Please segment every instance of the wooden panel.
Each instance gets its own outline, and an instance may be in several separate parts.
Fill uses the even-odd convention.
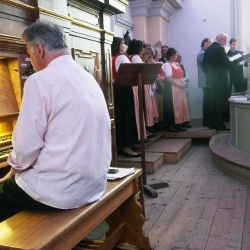
[[[153,153],[147,152],[145,153],[146,169],[146,173],[155,173],[163,164],[163,153]],[[130,157],[118,156],[117,159],[118,163],[117,164],[118,167],[127,168],[135,167],[137,168],[141,168],[141,159],[140,157],[136,158]]]
[[[3,122],[5,118],[4,117],[0,117],[0,137],[3,136],[12,134],[13,128],[13,124],[11,121],[5,122]]]
[[[192,143],[191,139],[163,139],[159,141],[146,149],[147,152],[159,152],[164,153],[164,162],[173,163],[177,163],[181,158],[190,148]]]
[[[16,98],[17,103],[18,105],[18,110],[20,110],[21,104],[21,93],[20,76],[20,71],[18,63],[18,61],[15,57],[14,59],[8,59],[7,62],[8,62],[8,66],[11,78],[12,84]]]
[[[10,36],[5,36],[1,34],[0,35],[0,45],[1,51],[11,52],[18,53],[26,53],[26,48],[25,44],[21,41],[21,39],[16,38],[16,39]]]
[[[0,60],[0,115],[4,115],[5,114],[18,112],[18,106],[11,78],[9,70],[7,61],[5,60]]]
[[[100,56],[99,52],[87,51],[89,52],[80,49],[74,48],[72,48],[72,55],[75,61],[76,61],[86,70],[93,75],[96,80],[100,86],[100,73],[101,75],[100,68]]]

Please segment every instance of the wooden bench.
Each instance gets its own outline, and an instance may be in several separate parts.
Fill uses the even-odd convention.
[[[109,229],[106,240],[98,249],[112,249],[117,244],[126,242],[137,247],[141,250],[150,250],[150,245],[148,236],[143,233],[142,228],[144,221],[141,204],[136,199],[136,195],[138,191],[138,182],[141,183],[142,179],[141,177],[142,171],[137,168],[135,174],[131,175],[119,180],[113,181],[108,181],[105,193],[101,200],[78,209],[63,211],[49,212],[23,211],[0,223],[0,249],[58,249],[62,250],[71,249],[104,220],[108,223]]]

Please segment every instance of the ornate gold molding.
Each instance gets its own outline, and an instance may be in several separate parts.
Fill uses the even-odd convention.
[[[96,31],[100,33],[104,31],[103,30],[97,27],[90,25],[84,23],[76,20],[72,18],[72,24],[82,27],[92,30]]]
[[[25,53],[26,51],[26,46],[24,42],[22,41],[20,37],[13,36],[2,34],[0,34],[0,51],[4,51],[17,52]]]
[[[74,0],[71,0],[71,2],[75,3],[77,5],[81,6],[81,8],[75,6],[70,4],[69,2],[68,5],[78,9],[81,10],[85,9],[83,10],[86,12],[92,14],[97,13],[95,14],[99,13],[94,9],[79,2]]]
[[[35,7],[22,3],[18,2],[14,0],[0,0],[0,4],[1,3],[14,7],[18,8],[23,10],[34,11]]]
[[[89,25],[82,22],[78,21],[73,18],[72,19],[72,24],[85,28],[91,30],[101,33],[104,33],[109,35],[114,36],[114,32],[109,31],[101,29],[95,26]]]
[[[72,48],[72,55],[74,60],[77,60],[77,58],[81,58],[90,59],[94,60],[94,64],[93,75],[96,80],[100,86],[101,75],[100,60],[100,53],[95,51],[91,51],[87,52],[81,49],[76,48]],[[87,70],[89,69],[84,68]]]
[[[20,37],[7,35],[3,34],[0,34],[0,39],[3,40],[9,40],[23,43],[24,44],[21,39]]]
[[[102,30],[103,33],[113,36],[115,35],[115,33],[110,31],[104,30]]]
[[[114,34],[113,32],[101,29],[92,25],[86,24],[82,22],[78,21],[73,18],[59,13],[45,8],[40,7],[36,7],[30,6],[26,4],[17,2],[18,1],[10,0],[0,0],[0,3],[3,3],[10,6],[15,7],[20,9],[25,10],[31,11],[35,13],[39,13],[50,16],[60,19],[70,22],[74,25],[75,25],[91,30],[95,31],[100,33],[103,32],[112,36],[114,36]],[[123,1],[125,0],[121,0]]]
[[[124,0],[116,0],[119,2],[127,6],[128,6],[129,2],[128,4],[128,1]]]
[[[72,19],[72,24],[85,28],[91,30],[101,33],[104,33],[109,35],[114,36],[114,33],[110,31],[104,30],[92,25],[87,24],[76,20],[73,18]]]
[[[61,19],[72,22],[73,18],[69,17],[70,16],[63,15],[57,12],[49,10],[50,9],[46,9],[41,7],[35,7],[34,10],[34,12],[39,13],[40,13],[50,16],[55,17],[59,19]]]

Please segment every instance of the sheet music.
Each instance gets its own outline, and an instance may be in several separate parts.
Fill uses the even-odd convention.
[[[133,168],[116,168],[110,167],[110,169],[118,169],[119,171],[117,173],[113,174],[107,174],[107,179],[110,180],[114,180],[119,179],[124,177],[135,173],[135,169]]]
[[[234,101],[247,101],[248,100],[249,102],[250,99],[247,95],[243,96],[244,95],[241,95],[237,96],[231,96],[229,99],[229,100]]]
[[[240,52],[242,53],[239,53],[233,56],[229,57],[228,57],[230,61],[233,61],[238,63],[243,62],[244,65],[244,61],[248,59],[250,57],[250,53],[249,53],[245,55],[241,54],[244,52]]]
[[[249,60],[250,54],[249,52],[248,54],[244,55],[245,56],[241,55],[243,56],[235,60],[237,62],[246,61],[244,60]]]
[[[235,55],[231,57],[229,57],[230,62],[231,61],[233,61],[241,57],[242,57],[242,53],[241,55],[240,53]]]

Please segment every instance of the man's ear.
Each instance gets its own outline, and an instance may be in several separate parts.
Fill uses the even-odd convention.
[[[40,58],[43,58],[44,54],[44,49],[41,43],[37,42],[39,43],[36,43],[36,46],[37,52]]]

